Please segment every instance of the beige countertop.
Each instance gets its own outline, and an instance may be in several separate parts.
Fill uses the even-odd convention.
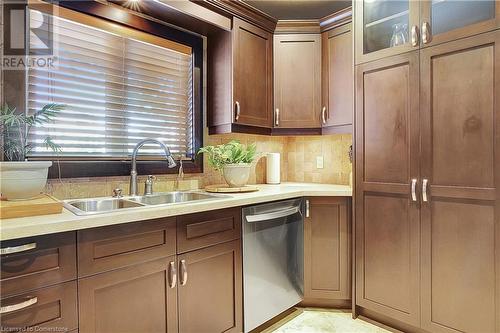
[[[248,205],[305,196],[352,196],[352,191],[349,186],[325,184],[283,183],[279,185],[272,185],[258,184],[259,191],[247,193],[225,194],[220,199],[203,201],[131,208],[108,213],[83,216],[78,216],[65,209],[61,214],[9,219],[0,220],[0,241],[12,239],[91,228],[138,221],[186,214],[232,207]]]

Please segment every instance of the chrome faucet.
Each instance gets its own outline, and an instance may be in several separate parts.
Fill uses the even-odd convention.
[[[176,164],[172,156],[169,148],[165,144],[158,140],[154,139],[146,139],[139,142],[135,147],[132,154],[132,162],[130,184],[130,195],[134,196],[137,195],[137,162],[136,162],[138,151],[144,144],[149,143],[155,143],[159,145],[164,151],[165,156],[168,164],[168,168],[172,168],[176,166]]]

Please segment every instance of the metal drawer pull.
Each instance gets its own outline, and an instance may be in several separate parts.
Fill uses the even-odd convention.
[[[0,255],[3,255],[17,253],[26,251],[34,249],[37,247],[37,243],[35,242],[31,243],[30,243],[17,246],[1,248],[0,251]]]
[[[170,279],[169,283],[169,287],[172,289],[176,287],[177,281],[177,271],[175,266],[175,262],[171,261],[169,264],[169,279]]]
[[[276,108],[275,111],[275,126],[279,126],[279,108]]]
[[[37,303],[38,301],[37,297],[33,297],[27,300],[16,304],[5,306],[1,306],[0,309],[0,314],[5,314],[19,310],[26,308],[32,305]]]
[[[422,198],[423,202],[428,202],[427,190],[428,184],[428,179],[423,179],[422,186]]]
[[[306,208],[304,209],[306,210],[305,213],[305,217],[308,218],[310,217],[310,201],[308,200],[306,200],[305,203]]]
[[[236,112],[235,117],[235,121],[238,121],[240,116],[240,105],[238,101],[235,102]]]
[[[419,39],[418,26],[414,25],[411,29],[411,43],[413,47],[418,46]]]
[[[422,23],[422,41],[424,44],[428,44],[431,40],[431,34],[429,22],[425,21]]]
[[[417,201],[416,189],[417,179],[413,178],[415,179],[412,179],[411,184],[411,193],[412,201]]]
[[[188,276],[186,262],[185,260],[181,260],[180,262],[180,266],[181,278],[180,285],[183,286],[187,283]]]
[[[326,107],[325,105],[322,109],[322,123],[325,124],[326,124],[327,120],[326,122]]]
[[[299,207],[293,207],[282,210],[263,214],[252,215],[248,215],[246,216],[247,222],[258,222],[265,221],[278,218],[286,217],[297,213],[300,211]]]

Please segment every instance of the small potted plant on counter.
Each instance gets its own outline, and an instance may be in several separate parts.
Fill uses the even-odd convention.
[[[233,140],[225,144],[214,146],[207,146],[200,149],[198,153],[202,153],[207,154],[209,164],[216,170],[221,172],[227,184],[231,187],[242,187],[247,184],[250,174],[251,164],[254,160],[256,156],[256,146],[253,144],[246,146],[234,140]]]
[[[0,162],[0,191],[3,198],[9,200],[24,200],[34,198],[42,192],[47,182],[48,168],[52,165],[52,161],[27,161],[26,157],[34,147],[30,140],[30,132],[33,127],[37,125],[42,125],[51,122],[64,107],[64,105],[58,104],[47,104],[40,110],[31,115],[27,115],[23,113],[16,113],[15,108],[10,108],[7,104],[0,108],[0,130],[2,151],[5,161]],[[44,144],[46,148],[56,152],[60,151],[60,146],[53,142],[50,136],[44,137]]]

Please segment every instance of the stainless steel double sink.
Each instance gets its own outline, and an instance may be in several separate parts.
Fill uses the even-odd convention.
[[[196,201],[213,200],[228,197],[224,195],[188,191],[190,192],[170,192],[141,196],[135,196],[116,198],[77,199],[65,201],[64,206],[76,215],[90,215],[110,212],[123,209],[149,206],[164,205]]]

